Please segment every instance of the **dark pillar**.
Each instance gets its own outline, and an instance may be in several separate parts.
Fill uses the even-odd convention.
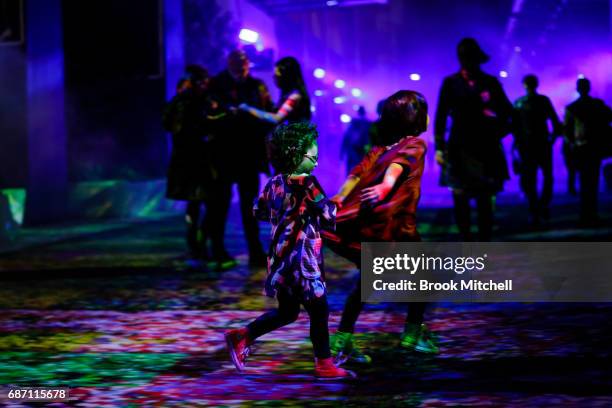
[[[61,0],[29,0],[25,3],[27,76],[26,83],[27,112],[28,164],[28,176],[25,219],[26,224],[46,223],[60,220],[66,216],[68,182],[67,161],[67,137],[64,107],[64,61]]]

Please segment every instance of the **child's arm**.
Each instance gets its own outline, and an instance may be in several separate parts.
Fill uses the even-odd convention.
[[[327,198],[323,190],[314,176],[310,176],[308,182],[308,189],[307,202],[309,211],[313,211],[315,215],[319,217],[319,222],[322,228],[331,230],[335,229],[335,222],[337,209],[336,204]]]
[[[352,192],[359,182],[362,174],[367,173],[372,167],[378,157],[380,152],[379,148],[374,148],[368,152],[359,164],[354,167],[336,195],[331,199],[340,209],[344,201],[348,195]]]
[[[360,197],[361,202],[367,202],[373,205],[385,199],[394,186],[397,180],[404,170],[403,166],[397,163],[391,163],[387,169],[383,180],[381,183],[363,190]]]
[[[269,204],[270,196],[270,189],[269,183],[265,186],[264,190],[254,203],[253,210],[253,214],[256,219],[269,222],[271,217],[271,212]]]
[[[342,207],[342,204],[344,200],[348,195],[355,187],[359,183],[360,179],[358,176],[350,175],[348,177],[341,187],[339,191],[335,196],[331,198],[331,201],[335,203],[338,207]]]

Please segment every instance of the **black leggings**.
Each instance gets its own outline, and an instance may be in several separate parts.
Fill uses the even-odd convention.
[[[307,301],[302,300],[295,296],[290,294],[285,290],[278,290],[277,296],[278,304],[278,308],[261,315],[247,326],[250,339],[253,340],[267,333],[294,322],[298,318],[300,310],[300,304],[303,304],[310,317],[310,336],[314,352],[316,358],[323,359],[331,357],[330,351],[328,325],[329,310],[326,295]]]
[[[358,280],[354,288],[347,298],[338,329],[339,331],[353,333],[354,331],[356,322],[363,308],[364,304],[361,300],[360,289],[360,281]],[[427,303],[421,302],[415,302],[413,303],[408,303],[408,310],[406,318],[406,323],[415,324],[422,324],[424,319],[424,315]]]
[[[470,230],[471,224],[471,214],[470,199],[475,197],[477,206],[478,240],[483,242],[487,242],[491,240],[493,221],[493,195],[484,193],[472,196],[462,192],[453,192],[455,218],[462,240],[466,242],[474,241]]]

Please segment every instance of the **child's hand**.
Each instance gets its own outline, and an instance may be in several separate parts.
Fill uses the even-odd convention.
[[[361,194],[360,199],[362,203],[368,203],[372,205],[376,204],[381,201],[385,199],[392,187],[386,184],[382,183],[377,185],[364,189]]]
[[[334,196],[329,200],[335,204],[338,210],[342,208],[343,206],[344,197],[338,194]]]

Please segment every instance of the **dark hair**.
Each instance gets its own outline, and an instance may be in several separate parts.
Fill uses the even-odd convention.
[[[522,81],[529,89],[535,90],[539,85],[539,82],[538,77],[532,74],[529,74],[525,76],[524,77]]]
[[[304,121],[286,124],[277,126],[270,142],[270,148],[272,164],[277,172],[285,174],[294,172],[299,166],[308,150],[316,140],[318,136],[317,128],[313,123]]]
[[[278,85],[281,91],[281,104],[290,93],[296,91],[300,94],[302,101],[301,105],[304,109],[303,115],[301,116],[303,120],[309,120],[311,116],[310,106],[311,107],[310,98],[307,91],[300,64],[294,57],[284,57],[278,61],[275,65],[278,69],[280,73],[278,80]]]
[[[582,96],[583,92],[584,94],[588,94],[590,92],[591,88],[591,83],[589,79],[583,77],[578,79],[576,84],[577,90]]]
[[[381,142],[385,145],[393,144],[406,135],[417,136],[424,132],[427,128],[427,119],[428,107],[427,102],[423,95],[415,91],[401,90],[387,98],[383,106],[380,122],[381,138]]]
[[[468,37],[462,39],[457,46],[457,52],[458,58],[462,66],[469,66],[475,64],[479,65],[489,61],[490,57],[482,50],[478,42],[473,38]]]
[[[193,85],[203,82],[209,78],[209,74],[207,69],[199,65],[192,64],[185,67],[185,74],[184,79],[191,81]]]
[[[299,62],[293,57],[284,57],[277,62],[276,67],[280,70],[279,86],[283,92],[294,90],[298,90],[305,95],[307,94],[302,72]]]

